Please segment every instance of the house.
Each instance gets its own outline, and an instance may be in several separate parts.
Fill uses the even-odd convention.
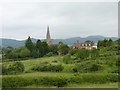
[[[90,50],[94,47],[92,47],[92,42],[82,42],[76,41],[78,42],[74,43],[75,44],[71,47],[74,49],[84,48]]]

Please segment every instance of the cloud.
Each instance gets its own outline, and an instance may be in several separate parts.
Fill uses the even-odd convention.
[[[118,7],[117,6],[117,2],[98,2],[85,2],[87,3],[79,2],[68,3],[64,2],[43,2],[39,3],[17,3],[5,4],[3,7],[3,23],[2,21],[3,27],[3,36],[1,36],[5,38],[24,39],[28,37],[26,36],[30,36],[36,38],[45,38],[47,25],[51,26],[50,27],[50,31],[52,38],[60,38],[79,37],[77,36],[83,37],[93,35],[113,36],[117,36],[117,27],[118,15],[117,11]]]

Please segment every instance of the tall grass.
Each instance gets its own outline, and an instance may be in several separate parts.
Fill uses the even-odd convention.
[[[35,85],[47,85],[59,87],[63,87],[68,84],[74,83],[78,84],[79,83],[95,83],[93,84],[98,83],[102,84],[105,83],[118,82],[118,75],[116,74],[111,74],[105,73],[107,74],[100,74],[88,73],[84,74],[86,73],[81,74],[77,73],[78,74],[73,74],[69,76],[70,75],[66,76],[68,75],[64,76],[65,75],[61,76],[62,75],[54,76],[55,75],[51,76],[53,75],[49,76],[41,76],[37,75],[35,76],[31,75],[27,75],[27,77],[24,75],[15,75],[7,76],[3,76],[2,81],[3,79],[3,87],[5,88],[9,88],[24,87],[29,86],[34,84]]]

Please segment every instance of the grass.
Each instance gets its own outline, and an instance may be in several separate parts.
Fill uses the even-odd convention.
[[[112,83],[98,84],[85,83],[83,84],[77,84],[71,83],[73,84],[69,84],[61,88],[118,88],[118,83]],[[22,88],[57,88],[55,86],[51,86],[47,85],[48,86],[42,85],[33,85],[35,84],[28,86]]]
[[[66,85],[65,88],[118,88],[118,83],[111,83],[97,84],[86,83],[82,84],[77,84],[71,83],[73,84]]]
[[[50,57],[45,57],[34,59],[25,60],[19,61],[23,63],[25,67],[25,71],[29,70],[32,66],[37,65],[38,65],[45,62],[52,63],[52,61],[57,61],[58,63],[62,63],[62,58],[64,57],[60,56],[54,56]],[[12,64],[13,62],[17,62],[15,61],[12,61],[8,62],[3,62],[7,64]]]
[[[96,72],[88,73],[78,73],[80,74],[76,73],[77,74],[73,73],[72,72],[72,68],[76,65],[74,64],[64,64],[62,60],[63,56],[54,56],[50,57],[45,57],[34,59],[32,59],[20,61],[21,62],[24,64],[25,68],[25,72],[23,73],[19,73],[16,75],[4,75],[3,77],[6,81],[5,83],[10,81],[7,79],[11,79],[11,81],[15,81],[14,80],[15,77],[16,81],[16,82],[23,79],[24,80],[28,80],[28,82],[30,78],[31,79],[30,82],[35,81],[35,79],[39,79],[38,81],[38,83],[40,79],[41,81],[41,78],[45,78],[43,77],[53,80],[53,78],[56,78],[57,80],[57,77],[64,77],[64,79],[69,79],[72,81],[68,83],[63,87],[67,88],[69,87],[72,88],[85,88],[83,87],[90,88],[102,87],[107,88],[113,88],[118,86],[118,83],[113,81],[114,82],[108,81],[110,80],[105,79],[107,76],[107,75],[109,76],[108,79],[113,77],[114,77],[114,74],[110,74],[112,75],[111,77],[109,73],[106,72],[113,70],[111,69],[113,69],[113,65],[112,67],[108,65],[107,66],[107,61],[105,60],[97,60],[97,63],[101,63],[99,64],[103,65],[104,69],[100,71]],[[64,67],[64,68],[62,72],[41,72],[33,71],[29,70],[35,65],[38,65],[42,63],[47,63],[45,62],[53,64],[59,64],[61,63]],[[37,85],[37,83],[31,83],[29,86],[29,84],[25,86],[24,85],[20,87],[29,88],[56,88],[56,86],[50,85],[43,85],[41,84]],[[99,78],[103,79],[103,77],[106,81],[105,83],[97,83],[95,82],[99,82],[100,79]],[[12,62],[7,62],[7,64],[11,64],[17,61],[10,61]],[[83,79],[83,83],[82,81],[76,82],[78,79],[81,80]],[[92,77],[94,80],[93,76],[94,78],[95,76],[96,81],[92,80]],[[79,63],[85,62],[89,62],[87,61],[82,61]],[[91,81],[87,79],[91,79],[92,82],[88,82]],[[72,80],[73,76],[75,80]],[[54,63],[53,61],[58,61]],[[106,75],[104,78],[104,74],[106,74]],[[98,76],[98,80],[96,77],[96,76]],[[95,60],[91,60],[89,61],[93,61]],[[104,82],[103,80],[100,81]],[[111,79],[113,80],[115,78]],[[26,81],[24,82],[28,83]],[[6,63],[5,61],[4,63]],[[116,68],[115,66],[114,68]],[[18,76],[18,80],[17,78]],[[13,82],[9,82],[11,83]],[[20,84],[22,84],[21,82]],[[51,78],[52,76],[52,79]],[[87,81],[84,81],[85,80]]]
[[[33,72],[31,73],[24,73],[17,75],[6,75],[2,76],[3,78],[4,84],[3,82],[3,84],[6,86],[4,83],[8,83],[7,85],[10,86],[11,86],[11,83],[14,83],[15,86],[17,82],[17,84],[18,86],[19,84],[21,85],[17,87],[21,87],[20,88],[22,87],[27,88],[56,88],[56,86],[49,84],[44,84],[45,83],[49,81],[50,80],[51,82],[55,80],[55,83],[57,79],[61,77],[65,80],[69,80],[69,82],[62,87],[69,88],[67,87],[74,88],[90,88],[99,87],[110,88],[110,87],[114,88],[118,86],[117,82],[112,81],[112,83],[111,80],[113,80],[114,76],[114,74],[102,73],[75,73],[77,74],[73,73],[66,73],[58,72],[60,73],[56,72]],[[102,84],[100,80],[100,83],[99,80],[107,78],[108,76],[108,81],[102,81]],[[40,85],[41,81],[39,80],[43,80],[43,84],[41,84]],[[17,81],[21,81],[22,79],[22,83],[20,83]],[[109,82],[109,78],[111,78],[110,80]],[[90,79],[89,81],[88,83],[88,79]],[[48,79],[48,81],[45,80]],[[75,79],[72,79],[73,78]],[[102,79],[99,79],[100,78]],[[31,83],[28,83],[29,82]]]
[[[34,76],[35,77],[40,76],[49,77],[53,76],[52,77],[64,76],[65,77],[70,77],[74,75],[74,73],[69,73],[55,72],[33,72],[31,73],[23,73],[16,75],[3,75],[6,76],[14,76],[12,77],[16,76],[25,77],[29,77]]]

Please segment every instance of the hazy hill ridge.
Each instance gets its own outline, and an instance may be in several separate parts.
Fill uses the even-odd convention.
[[[113,40],[117,40],[117,37],[107,37],[101,36],[97,35],[99,36],[90,36],[82,38],[83,37],[75,37],[64,39],[53,39],[53,43],[55,44],[59,42],[60,41],[61,41],[66,44],[71,45],[72,45],[78,40],[81,42],[83,42],[87,40],[91,40],[95,43],[97,43],[98,40],[108,39],[111,38]],[[0,47],[2,44],[2,47],[12,46],[12,47],[16,48],[20,46],[24,46],[24,44],[26,40],[20,40],[22,41],[18,40],[10,39],[0,38],[0,42],[1,40],[3,41],[1,42],[0,43]],[[35,42],[39,39],[32,38],[31,38],[33,42]],[[42,42],[44,39],[41,39]]]

